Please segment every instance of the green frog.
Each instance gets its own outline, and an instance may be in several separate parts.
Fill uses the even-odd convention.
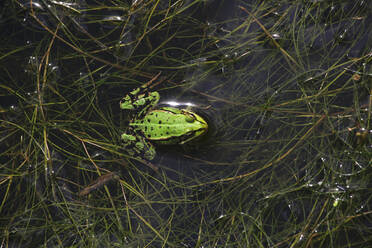
[[[173,107],[155,107],[161,98],[157,91],[150,92],[145,85],[132,91],[123,98],[120,102],[120,108],[124,110],[133,110],[133,115],[129,123],[127,131],[121,135],[125,148],[129,154],[150,160],[154,159],[156,152],[153,144],[172,145],[178,144],[182,145],[199,137],[206,133],[208,129],[208,124],[201,116],[188,109],[181,109]]]

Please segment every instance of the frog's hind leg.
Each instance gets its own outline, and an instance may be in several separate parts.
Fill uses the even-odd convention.
[[[124,133],[121,135],[121,139],[122,139],[124,143],[124,147],[128,153],[132,156],[139,158],[144,158],[148,160],[153,160],[155,157],[156,153],[155,149],[151,143],[144,137],[142,135],[136,134],[134,131],[133,133],[129,132],[130,133]]]
[[[120,108],[122,109],[135,110],[139,110],[139,113],[145,112],[150,108],[156,105],[159,101],[160,97],[159,93],[155,91],[153,92],[149,92],[146,87],[140,87],[128,93],[121,101],[120,104]]]

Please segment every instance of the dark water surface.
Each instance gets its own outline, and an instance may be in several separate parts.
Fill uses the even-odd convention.
[[[0,114],[1,118],[0,167],[0,219],[1,243],[5,247],[366,247],[372,242],[371,142],[372,42],[372,5],[370,1],[212,1],[173,0],[149,1],[48,1],[7,0],[0,3]],[[182,146],[158,146],[156,160],[146,161],[131,157],[119,139],[132,115],[119,109],[119,102],[127,93],[154,78],[160,72],[152,89],[160,92],[162,105],[170,101],[194,104],[193,109],[208,120],[210,128],[206,136],[196,142]]]

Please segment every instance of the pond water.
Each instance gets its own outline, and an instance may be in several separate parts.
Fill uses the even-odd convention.
[[[372,209],[371,179],[372,37],[372,4],[368,1],[245,1],[241,0],[223,1],[172,0],[150,1],[90,1],[86,0],[50,1],[7,0],[1,3],[0,23],[1,41],[0,65],[1,149],[0,185],[3,241],[10,247],[60,246],[98,247],[361,247],[370,242]],[[132,90],[150,81],[149,91],[158,91],[161,97],[160,106],[172,102],[191,103],[194,111],[206,118],[209,124],[208,133],[199,140],[185,145],[156,146],[156,158],[151,161],[132,156],[120,139],[134,113],[119,109],[119,101]]]

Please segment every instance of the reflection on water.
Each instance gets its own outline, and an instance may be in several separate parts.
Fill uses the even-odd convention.
[[[343,244],[341,229],[356,233],[364,240],[364,233],[344,224],[370,213],[370,157],[371,139],[370,116],[370,82],[372,73],[370,43],[371,3],[367,1],[193,1],[25,1],[2,2],[8,11],[3,11],[0,20],[1,54],[0,58],[2,139],[1,150],[4,219],[12,226],[11,241],[26,237],[23,246],[32,246],[45,239],[46,246],[76,244],[94,234],[122,246],[144,247],[150,243],[154,247],[181,247],[202,246],[215,247],[224,245],[234,247],[245,240],[253,247],[283,247],[329,243],[324,237],[338,233],[334,244]],[[131,115],[119,109],[119,100],[132,90],[154,78],[161,73],[154,89],[160,93],[163,105],[192,109],[209,121],[209,131],[201,140],[182,146],[156,146],[157,158],[150,162],[131,158],[120,142],[120,136]],[[27,239],[29,226],[41,231],[37,233],[38,241]],[[26,206],[10,199],[26,199]],[[365,218],[357,226],[366,229]],[[102,246],[102,240],[91,241]]]

